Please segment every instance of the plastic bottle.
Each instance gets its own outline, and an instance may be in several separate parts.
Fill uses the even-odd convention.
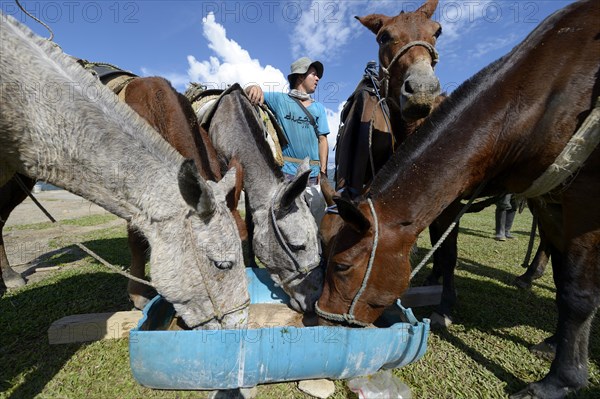
[[[371,375],[353,378],[347,381],[347,385],[349,389],[357,394],[360,399],[412,399],[412,394],[409,387],[392,374],[391,370],[383,370]]]

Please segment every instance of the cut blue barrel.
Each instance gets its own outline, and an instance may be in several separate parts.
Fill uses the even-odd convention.
[[[393,313],[397,319],[387,328],[309,327],[293,327],[285,326],[253,329],[223,330],[158,331],[172,319],[174,312],[173,306],[158,295],[147,306],[138,326],[130,332],[130,365],[135,379],[143,386],[159,389],[206,390],[256,386],[258,384],[320,378],[345,379],[374,373],[381,369],[402,367],[421,358],[426,350],[429,331],[429,320],[417,321],[410,309],[401,308],[404,321],[399,320],[397,311]],[[251,303],[286,303],[289,299],[282,290],[274,286],[265,269],[247,269]]]

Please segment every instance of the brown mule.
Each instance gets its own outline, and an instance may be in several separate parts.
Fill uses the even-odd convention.
[[[329,250],[326,283],[316,310],[323,322],[361,325],[372,322],[408,287],[410,271],[409,252],[419,233],[458,198],[469,197],[485,182],[483,194],[492,195],[504,192],[523,193],[548,169],[589,116],[599,112],[600,82],[598,74],[600,67],[600,3],[594,0],[575,2],[549,17],[509,54],[490,65],[461,86],[435,111],[417,135],[412,135],[376,176],[368,196],[357,205],[342,199],[336,201],[344,223]],[[588,383],[588,346],[590,326],[600,301],[600,209],[596,205],[600,199],[600,148],[592,143],[589,156],[571,177],[547,194],[538,193],[528,201],[532,212],[538,216],[540,229],[549,242],[557,291],[558,323],[552,342],[556,342],[556,354],[549,372],[541,381],[530,384],[513,398],[560,398]],[[588,132],[598,132],[597,122]]]

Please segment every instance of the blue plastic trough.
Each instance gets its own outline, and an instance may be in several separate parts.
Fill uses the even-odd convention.
[[[250,387],[266,383],[322,378],[343,379],[375,373],[379,370],[401,367],[422,358],[426,350],[429,331],[429,319],[417,322],[410,309],[403,309],[404,318],[410,322],[400,322],[397,312],[391,326],[383,328],[309,327],[272,327],[256,329],[230,330],[157,331],[167,325],[174,315],[173,307],[158,295],[147,306],[138,326],[130,332],[130,364],[135,379],[143,386],[160,389],[230,389],[240,387]],[[248,269],[249,290],[252,303],[286,303],[289,299],[284,292],[274,286],[265,269]]]

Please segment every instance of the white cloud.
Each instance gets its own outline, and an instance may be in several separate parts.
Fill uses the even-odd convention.
[[[304,9],[290,36],[293,58],[305,56],[315,59],[334,60],[348,43],[362,32],[353,18],[355,12],[363,2],[350,1],[346,2],[325,2],[317,0],[312,0]]]
[[[281,91],[285,89],[287,84],[286,78],[280,70],[270,65],[262,66],[258,60],[251,57],[248,51],[244,49],[235,41],[228,38],[225,28],[216,22],[214,14],[210,13],[202,20],[203,30],[203,35],[208,42],[208,47],[214,52],[215,56],[211,56],[208,60],[200,61],[191,55],[187,56],[189,67],[188,71],[189,79],[194,82],[198,82],[206,85],[210,88],[224,88],[226,84],[238,83],[243,86],[254,83],[273,90]]]
[[[244,49],[235,41],[227,37],[227,33],[223,26],[215,22],[214,14],[209,13],[203,20],[203,35],[208,42],[208,47],[215,53],[206,60],[198,60],[192,55],[187,56],[189,65],[187,80],[204,84],[212,88],[223,88],[228,84],[239,82],[242,86],[252,83],[259,84],[265,90],[274,90],[279,91],[287,89],[287,79],[280,70],[269,65],[263,67],[257,59],[253,59],[248,51]],[[334,159],[333,150],[335,145],[340,116],[344,104],[339,104],[337,111],[325,108],[330,132],[328,137],[330,154],[329,159],[331,163]],[[178,81],[183,77],[179,76]]]
[[[338,105],[337,112],[327,108],[326,109],[328,125],[331,133],[327,136],[329,145],[329,153],[328,164],[334,164],[335,159],[334,148],[336,144],[337,135],[338,129],[340,122],[340,117],[342,109],[346,102],[344,102]]]
[[[495,10],[494,7],[499,3],[492,1],[459,2],[451,0],[440,1],[434,17],[443,26],[443,35],[441,39],[443,45],[448,45],[457,41],[465,38],[468,33],[479,26],[480,22],[486,18],[491,17],[491,13]]]
[[[519,34],[513,33],[506,37],[500,38],[494,38],[489,40],[485,42],[476,44],[474,48],[468,51],[469,55],[473,57],[478,59],[483,57],[489,53],[507,47],[516,43],[519,38]]]

